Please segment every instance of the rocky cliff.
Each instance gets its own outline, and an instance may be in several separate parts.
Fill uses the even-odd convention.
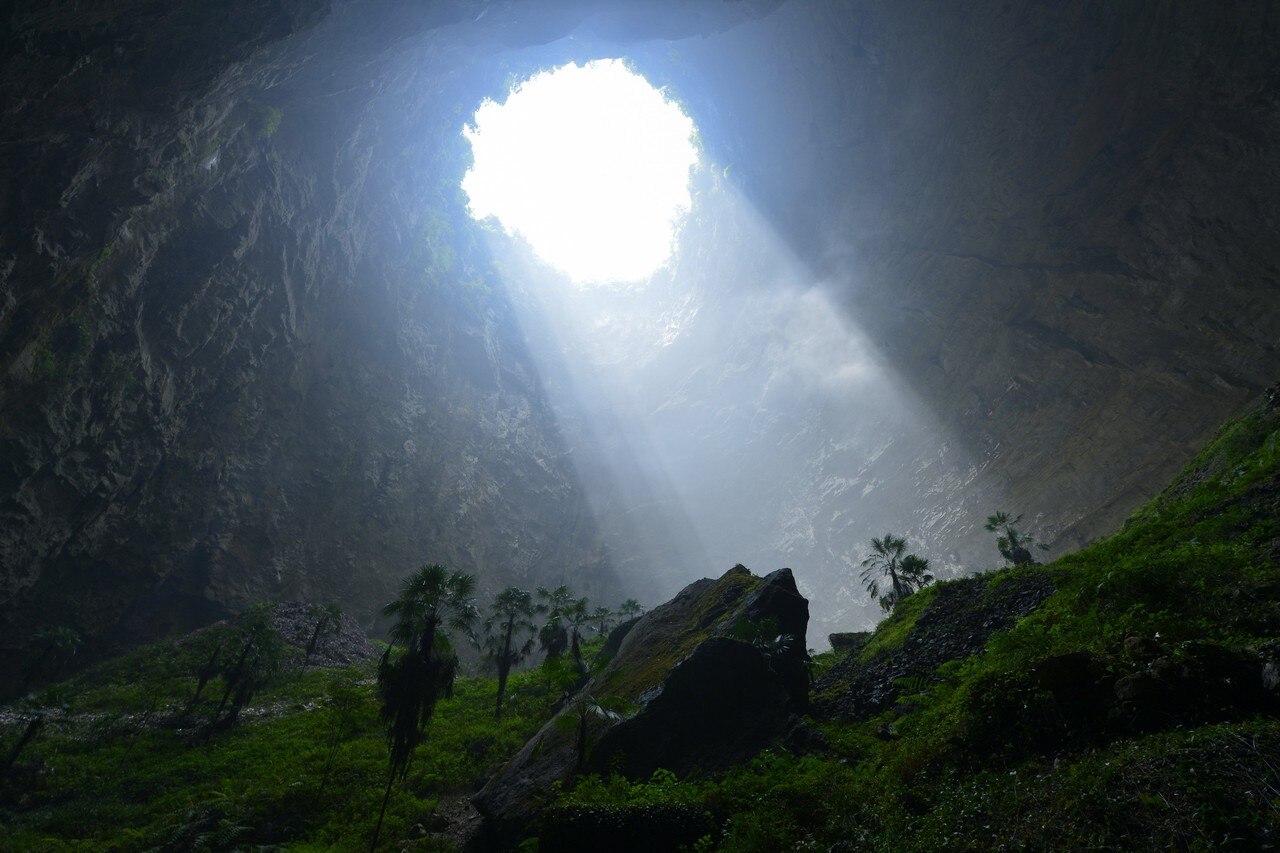
[[[791,571],[785,568],[760,579],[739,564],[720,578],[696,580],[671,600],[641,617],[618,642],[615,652],[552,720],[476,794],[474,802],[486,820],[486,835],[498,846],[519,840],[539,815],[546,792],[554,783],[568,783],[579,772],[615,772],[632,779],[646,779],[658,768],[686,776],[724,770],[770,747],[803,749],[817,737],[797,715],[808,707],[809,676],[806,667],[807,602],[797,591]],[[605,713],[611,699],[623,703],[623,712]]]
[[[830,625],[873,618],[849,573],[859,543],[890,525],[927,543],[948,572],[977,568],[994,556],[975,526],[998,503],[1029,513],[1046,536],[1067,545],[1095,536],[1153,491],[1220,419],[1276,373],[1278,180],[1277,13],[1269,2],[1207,4],[790,2],[421,4],[383,0],[205,4],[28,2],[11,11],[3,44],[0,227],[0,638],[7,661],[35,628],[64,623],[105,643],[194,627],[261,597],[339,599],[367,615],[412,565],[427,558],[479,573],[488,585],[569,581],[605,600],[627,588],[665,594],[722,558],[802,565]],[[768,310],[727,338],[743,305],[773,305],[776,283],[755,260],[693,282],[683,315],[718,324],[703,336],[692,320],[633,386],[645,434],[582,428],[573,419],[600,401],[559,393],[564,360],[585,353],[528,341],[529,317],[455,189],[467,159],[458,130],[480,100],[542,65],[623,52],[686,103],[740,218],[706,207],[694,235],[735,234],[701,267],[771,238],[800,282],[826,301],[787,303],[795,326],[824,322],[893,378],[894,415],[867,419],[865,399],[838,389],[804,397],[786,372],[743,393],[743,378],[779,363]],[[630,464],[583,484],[627,448],[665,452],[671,467]],[[655,530],[681,545],[638,559]],[[824,366],[827,351],[800,354]]]

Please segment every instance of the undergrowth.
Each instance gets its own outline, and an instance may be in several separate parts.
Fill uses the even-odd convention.
[[[1260,408],[1227,426],[1162,494],[1134,514],[1116,535],[1045,566],[1003,570],[990,576],[984,595],[998,595],[1002,583],[1023,573],[1048,572],[1055,592],[1033,612],[992,637],[979,655],[945,664],[912,684],[908,700],[868,721],[810,720],[830,745],[805,756],[772,750],[726,773],[682,780],[663,770],[642,781],[590,776],[552,792],[550,814],[676,808],[707,815],[712,831],[687,845],[698,851],[1089,849],[1164,850],[1268,849],[1280,841],[1280,720],[1245,714],[1130,731],[1106,719],[1075,737],[1057,736],[1071,710],[1045,688],[1041,674],[1054,661],[1095,669],[1111,681],[1135,669],[1135,648],[1175,660],[1214,649],[1250,654],[1280,636],[1280,439],[1280,413]],[[215,628],[188,639],[139,649],[45,690],[35,701],[49,721],[16,765],[23,776],[0,793],[1,850],[362,849],[369,843],[387,769],[387,748],[374,697],[372,664],[345,670],[297,670],[262,691],[236,726],[203,739],[173,721],[206,714],[221,689],[216,678],[193,704],[193,673],[225,637]],[[411,849],[449,849],[447,838],[410,830],[430,817],[443,799],[469,794],[549,718],[559,689],[546,670],[512,675],[506,717],[493,721],[494,679],[461,678],[453,698],[440,704],[404,785],[393,788],[384,835]],[[731,573],[708,605],[676,630],[663,672],[701,640],[756,578]],[[926,610],[940,599],[934,587],[907,598],[855,655],[864,664],[903,646]],[[648,670],[615,675],[610,691],[632,698],[662,676]],[[20,733],[18,706],[2,730],[5,753]],[[820,669],[838,656],[830,652],[816,660]]]
[[[0,819],[6,827],[0,850],[25,850],[273,849],[286,843],[289,850],[367,850],[387,773],[387,747],[374,693],[372,665],[342,670],[310,669],[287,677],[262,693],[239,725],[203,741],[187,729],[168,728],[163,721],[177,717],[194,687],[188,666],[201,655],[166,642],[136,652],[72,680],[55,693],[68,704],[20,759],[31,775],[23,789],[6,791]],[[540,670],[511,675],[503,720],[493,720],[495,679],[462,677],[452,698],[441,703],[404,784],[394,787],[384,830],[386,838],[405,838],[414,824],[429,818],[441,798],[470,794],[496,763],[509,759],[547,718],[557,690]],[[413,850],[452,849],[447,841],[428,836],[413,842]],[[333,699],[345,687],[354,704],[340,711]]]
[[[1254,649],[1280,636],[1280,573],[1275,547],[1280,538],[1280,413],[1260,408],[1227,426],[1164,492],[1134,515],[1116,535],[1045,566],[1001,570],[987,584],[990,595],[1016,573],[1047,572],[1057,590],[1036,611],[991,638],[982,654],[938,667],[936,682],[873,720],[815,722],[831,742],[830,750],[806,756],[769,753],[724,774],[681,782],[665,776],[648,781],[591,778],[558,795],[557,813],[676,804],[707,809],[717,830],[690,844],[690,849],[731,851],[1081,849],[1172,850],[1269,849],[1280,841],[1280,719],[1245,716],[1157,730],[1061,741],[1052,749],[1036,748],[1035,729],[1065,712],[1036,681],[1037,669],[1055,661],[1087,661],[1106,677],[1134,670],[1131,652],[1136,637],[1177,659],[1181,648]],[[858,653],[864,663],[901,646],[936,595],[927,590],[906,599]]]

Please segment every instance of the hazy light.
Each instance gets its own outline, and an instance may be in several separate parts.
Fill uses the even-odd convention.
[[[485,100],[464,132],[473,149],[474,163],[462,182],[474,218],[496,217],[508,232],[521,234],[541,258],[581,282],[638,280],[646,278],[670,259],[679,218],[690,209],[689,173],[697,158],[693,121],[642,77],[628,70],[620,60],[598,60],[582,66],[568,65],[538,74],[515,89],[503,104]]]

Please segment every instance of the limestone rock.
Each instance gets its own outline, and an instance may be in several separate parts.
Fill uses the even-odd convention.
[[[816,741],[796,713],[807,705],[807,680],[801,688],[792,668],[803,662],[807,607],[788,568],[758,579],[739,564],[717,580],[704,579],[689,585],[673,600],[640,617],[622,640],[617,653],[582,691],[598,701],[614,696],[635,704],[639,711],[623,719],[593,728],[586,768],[597,772],[618,771],[632,778],[646,778],[658,767],[682,774],[722,769],[749,758],[768,746],[807,748]],[[580,766],[573,735],[553,719],[481,790],[474,800],[496,844],[515,840],[538,816],[540,795],[554,782],[567,780]],[[768,623],[795,635],[798,642],[773,658],[751,643],[732,637],[742,626]],[[572,715],[572,703],[556,719]]]

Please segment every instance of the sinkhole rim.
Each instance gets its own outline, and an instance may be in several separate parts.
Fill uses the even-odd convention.
[[[686,106],[663,87],[655,85],[623,57],[606,57],[579,62],[571,61],[538,70],[508,84],[503,99],[485,98],[460,132],[471,146],[472,161],[461,180],[468,215],[527,245],[537,258],[580,287],[643,282],[670,265],[677,252],[679,239],[692,211],[694,174],[706,164],[699,131]]]

